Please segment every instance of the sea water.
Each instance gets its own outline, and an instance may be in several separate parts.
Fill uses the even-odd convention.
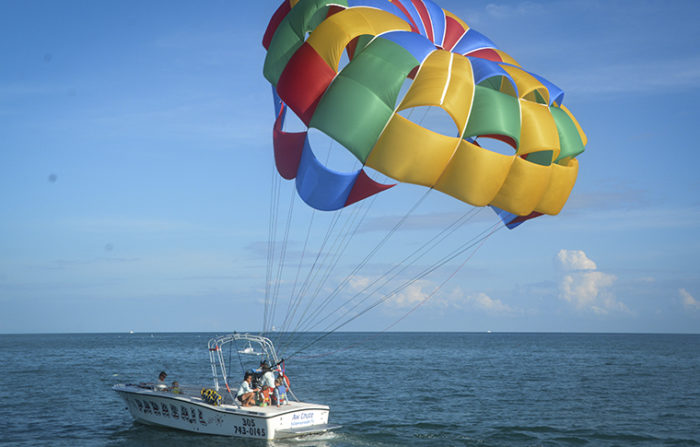
[[[344,426],[333,433],[270,443],[276,446],[687,446],[700,445],[700,335],[463,333],[334,333],[285,362],[294,392],[303,400],[331,405],[331,423]],[[168,381],[177,380],[182,384],[212,384],[206,341],[216,334],[192,333],[0,335],[0,445],[101,446],[263,446],[267,442],[193,434],[135,423],[111,385],[122,382],[155,381],[160,370],[168,371]],[[227,352],[228,360],[235,367],[239,361],[235,352]],[[316,338],[316,334],[307,334],[295,347]]]

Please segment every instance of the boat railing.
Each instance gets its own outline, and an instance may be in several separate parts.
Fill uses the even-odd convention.
[[[237,390],[235,386],[232,388],[229,382],[229,373],[227,370],[223,347],[230,343],[236,344],[236,351],[238,355],[250,355],[255,356],[267,361],[271,366],[277,366],[281,361],[278,356],[274,346],[271,340],[265,337],[258,335],[246,333],[234,333],[217,337],[210,339],[208,345],[214,385],[214,389],[222,395],[227,394],[233,402],[237,404],[234,394]],[[294,394],[290,388],[288,392],[295,400],[299,400]],[[243,341],[243,346],[238,346],[239,341]],[[225,390],[223,393],[222,385]]]
[[[221,385],[223,385],[231,398],[235,401],[233,394],[234,391],[229,384],[229,373],[227,370],[223,347],[229,343],[233,343],[237,346],[236,350],[239,355],[254,355],[262,358],[275,365],[280,362],[272,342],[268,338],[258,335],[246,333],[235,333],[216,337],[210,339],[208,345],[215,391],[221,391]],[[245,345],[242,350],[238,350],[238,341],[242,341]],[[257,346],[259,350],[256,351],[253,345]],[[221,379],[223,384],[219,384]]]

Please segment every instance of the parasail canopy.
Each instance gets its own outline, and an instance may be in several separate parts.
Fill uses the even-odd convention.
[[[295,180],[299,196],[312,208],[331,211],[339,209],[394,186],[373,181],[365,172],[367,166],[395,180],[433,188],[475,206],[491,205],[512,226],[539,214],[558,214],[569,197],[579,171],[576,156],[583,152],[587,139],[576,120],[563,104],[564,91],[541,76],[527,71],[488,38],[430,0],[284,0],[270,21],[262,43],[268,49],[263,72],[273,88],[276,116],[273,134],[276,165],[281,177]],[[332,138],[361,162],[362,168],[352,172],[339,172],[324,165],[315,156],[308,139],[308,129],[316,129]],[[457,131],[453,136],[435,132],[403,116],[400,112],[425,106],[441,108],[453,121]],[[304,132],[283,131],[288,107],[308,126]],[[483,138],[497,139],[512,147],[512,153],[504,154],[484,148]],[[413,80],[404,96],[399,95],[406,80]],[[350,61],[341,68],[341,57],[345,51]]]

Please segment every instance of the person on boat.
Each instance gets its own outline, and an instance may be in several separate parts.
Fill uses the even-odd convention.
[[[275,386],[275,376],[267,361],[262,361],[260,365],[260,370],[262,371],[261,386],[261,406],[264,406],[270,403],[271,395],[274,394]]]
[[[241,402],[243,406],[251,406],[255,404],[255,393],[260,390],[257,388],[253,388],[252,382],[253,378],[253,374],[250,372],[245,372],[244,379],[239,388],[236,397],[237,400]]]
[[[173,381],[171,386],[170,391],[175,394],[181,394],[181,392],[178,381]]]
[[[275,388],[275,377],[274,373],[267,362],[266,360],[261,363],[262,378],[261,380],[263,389],[268,388]]]
[[[158,391],[167,391],[168,387],[165,381],[167,374],[165,371],[161,371],[159,375],[158,380],[155,386],[155,390]]]
[[[277,406],[284,405],[288,404],[286,393],[287,390],[285,382],[282,375],[275,380],[274,400]]]

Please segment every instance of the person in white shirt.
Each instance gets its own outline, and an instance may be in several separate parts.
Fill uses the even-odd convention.
[[[275,388],[275,376],[273,371],[266,365],[263,368],[263,373],[261,383],[262,381],[262,387],[263,389],[268,388]]]
[[[158,391],[166,391],[168,390],[168,386],[165,382],[167,375],[165,371],[161,371],[157,382],[155,386],[155,390]]]
[[[243,406],[251,406],[255,404],[255,393],[260,390],[257,388],[253,388],[252,384],[253,374],[249,372],[246,372],[242,383],[238,390],[236,398],[241,402]]]
[[[260,405],[265,406],[271,404],[271,398],[274,392],[275,386],[275,375],[266,359],[260,362],[260,367],[254,371],[258,376],[257,382],[260,386],[261,392],[261,400]]]

